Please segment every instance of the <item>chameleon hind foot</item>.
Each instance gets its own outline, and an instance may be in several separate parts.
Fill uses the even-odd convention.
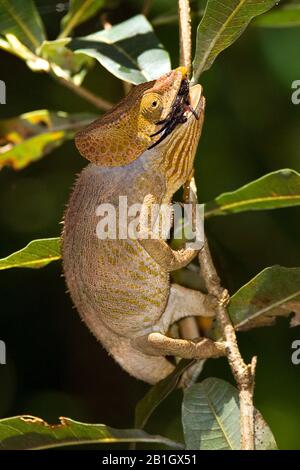
[[[158,332],[154,332],[147,335],[133,339],[134,346],[142,352],[149,355],[158,356],[174,356],[187,359],[205,359],[211,357],[218,357],[226,355],[226,345],[222,342],[215,342],[207,338],[202,339],[198,342],[189,340],[170,338]]]

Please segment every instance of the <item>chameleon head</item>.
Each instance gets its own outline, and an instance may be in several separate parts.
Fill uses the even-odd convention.
[[[173,109],[178,95],[182,93],[182,84],[187,82],[187,71],[185,67],[180,67],[154,81],[144,83],[133,88],[129,94],[115,107],[83,130],[77,133],[75,139],[76,145],[80,153],[87,159],[100,166],[119,166],[128,164],[136,159],[151,146],[161,138],[156,134],[158,130],[158,123],[167,120]]]
[[[188,91],[188,95],[179,95],[176,101],[179,105],[175,107],[169,116],[157,132],[159,139],[153,143],[150,147],[149,153],[153,153],[152,161],[156,158],[162,168],[166,183],[166,199],[170,198],[190,177],[193,171],[194,160],[204,121],[205,99],[202,92],[202,86],[199,84],[191,87]]]

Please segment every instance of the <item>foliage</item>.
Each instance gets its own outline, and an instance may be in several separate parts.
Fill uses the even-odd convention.
[[[238,391],[230,384],[222,380],[215,378],[209,378],[192,386],[185,392],[182,408],[182,419],[186,445],[187,449],[216,450],[240,450],[240,416],[238,396]],[[276,443],[271,431],[257,410],[255,416],[255,446],[257,450],[273,450],[277,448]]]
[[[56,425],[50,425],[39,418],[31,416],[18,416],[0,420],[1,434],[1,447],[4,449],[22,450],[27,449],[40,449],[55,448],[67,445],[102,443],[143,442],[164,444],[172,448],[183,448],[180,444],[160,436],[152,436],[141,430],[137,429],[117,430],[102,424],[90,424],[82,423],[66,418],[60,418],[60,424]]]

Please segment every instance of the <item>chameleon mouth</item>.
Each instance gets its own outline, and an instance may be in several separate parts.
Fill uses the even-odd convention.
[[[147,148],[151,149],[163,141],[167,136],[171,134],[176,127],[180,124],[186,123],[188,119],[192,117],[198,120],[202,106],[198,104],[203,100],[202,93],[202,88],[199,84],[190,89],[188,80],[187,78],[183,78],[177,95],[175,99],[170,112],[166,118],[157,122],[156,125],[160,125],[161,128],[149,137],[154,137],[160,135],[159,139]]]
[[[190,100],[190,104],[191,110],[187,114],[188,119],[192,118],[192,116],[193,116],[195,112],[199,120],[201,114],[204,110],[205,106],[205,99],[202,93],[203,90],[201,85],[199,84],[198,84],[191,87],[190,90],[189,96]]]

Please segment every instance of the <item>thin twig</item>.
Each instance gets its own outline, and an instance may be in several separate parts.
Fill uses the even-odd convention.
[[[191,32],[190,11],[189,0],[178,0],[179,31],[180,39],[180,65],[186,67],[189,73],[191,66]],[[182,337],[188,339],[194,339],[199,336],[199,329],[195,317],[188,317],[183,319],[179,322],[180,330]],[[184,188],[184,199],[186,203],[189,199],[188,182]]]
[[[102,98],[95,95],[84,87],[75,85],[74,83],[61,77],[59,77],[52,75],[59,83],[68,88],[79,96],[92,104],[97,108],[103,111],[106,111],[110,109],[113,105],[113,104],[106,100]]]
[[[191,32],[191,24],[190,7],[189,0],[178,0],[179,29],[180,39],[180,65],[185,66],[188,70],[188,75],[191,67],[191,51],[192,47]]]
[[[216,316],[221,328],[222,334],[225,338],[228,361],[237,384],[239,390],[240,412],[241,444],[242,450],[254,450],[255,446],[254,439],[254,414],[253,399],[254,385],[256,361],[256,357],[253,357],[251,363],[247,365],[243,360],[237,342],[235,330],[230,320],[226,307],[229,300],[229,294],[221,285],[220,279],[217,273],[212,258],[206,238],[203,247],[199,254],[199,260],[201,268],[201,273],[206,283],[208,292],[215,297],[218,302],[218,306],[216,310]]]
[[[143,8],[142,9],[141,13],[145,16],[147,16],[149,14],[152,2],[152,0],[144,0]]]

